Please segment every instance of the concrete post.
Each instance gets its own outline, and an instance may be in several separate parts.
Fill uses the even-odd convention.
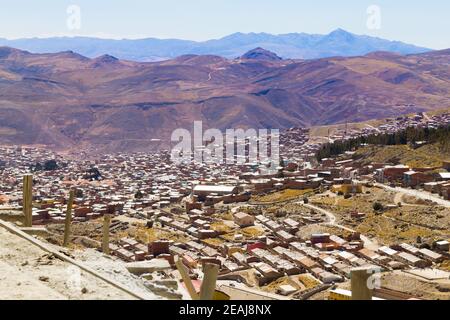
[[[176,256],[175,259],[175,264],[180,274],[188,292],[191,297],[192,300],[197,300],[200,298],[199,297],[194,287],[190,278],[186,267],[178,256]]]
[[[25,227],[29,227],[28,217],[27,214],[27,185],[28,181],[25,175],[23,177],[23,197],[22,204],[24,219],[24,225]]]
[[[33,177],[31,174],[27,174],[23,176],[23,211],[25,219],[24,220],[24,226],[27,227],[32,227],[32,191]]]
[[[215,264],[210,263],[206,263],[203,269],[204,269],[204,278],[202,282],[200,293],[200,300],[213,300],[214,295],[216,288],[216,282],[219,269],[219,266]]]
[[[102,248],[103,253],[107,254],[108,255],[110,254],[109,241],[109,231],[111,219],[111,217],[109,214],[105,214],[104,217],[103,231]]]
[[[369,288],[368,284],[368,280],[373,273],[371,267],[362,267],[360,268],[355,268],[351,270],[351,284],[352,300],[372,300],[373,292],[372,288]]]
[[[68,246],[70,238],[71,230],[72,213],[73,201],[74,203],[75,190],[71,190],[70,192],[69,199],[67,205],[66,215],[65,220],[64,241],[63,246]]]

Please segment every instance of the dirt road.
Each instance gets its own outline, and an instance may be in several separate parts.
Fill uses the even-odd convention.
[[[375,183],[375,186],[383,188],[387,190],[408,195],[413,196],[420,199],[432,201],[442,206],[446,207],[450,207],[450,201],[445,200],[438,197],[430,193],[423,191],[398,187],[393,187],[387,186],[383,184],[377,183]]]
[[[331,226],[338,227],[337,228],[351,232],[356,232],[356,231],[350,228],[336,223],[336,216],[332,212],[310,204],[305,204],[301,202],[297,203],[300,204],[308,208],[319,212],[324,214],[328,217],[328,221],[326,224]],[[365,247],[371,250],[377,250],[379,246],[375,239],[373,240],[363,235],[359,236],[363,242]]]

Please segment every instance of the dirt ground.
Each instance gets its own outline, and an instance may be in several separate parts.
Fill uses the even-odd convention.
[[[408,275],[401,271],[395,271],[383,275],[381,281],[381,285],[385,288],[399,291],[416,296],[422,299],[429,300],[450,300],[450,280],[425,281],[412,276]]]
[[[399,197],[398,194],[374,187],[376,188],[365,188],[364,193],[352,196],[351,198],[345,200],[343,196],[330,195],[324,196],[315,196],[310,202],[332,212],[336,215],[338,223],[356,230],[367,236],[376,238],[382,244],[389,245],[402,242],[415,243],[420,236],[421,241],[431,244],[435,240],[447,239],[450,238],[450,209],[438,206],[426,205],[405,204],[400,207],[396,206],[392,209],[387,209],[382,212],[375,212],[373,209],[373,203],[378,202],[385,206],[398,204],[400,198],[409,202],[414,202],[413,199],[405,199],[405,197]],[[351,218],[349,213],[353,211],[360,212],[367,214],[365,218],[359,221]]]
[[[429,300],[450,300],[450,280],[444,280],[426,281],[408,274],[402,271],[395,271],[393,272],[387,272],[381,275],[380,284],[382,288],[396,291],[416,297],[420,299]],[[311,300],[327,300],[329,295],[329,289],[316,294],[309,298]],[[350,281],[346,281],[346,282],[338,284],[338,287],[342,289],[351,290],[351,285]]]
[[[271,202],[281,201],[285,201],[298,198],[305,195],[310,193],[314,191],[311,189],[303,190],[299,190],[287,189],[285,190],[269,194],[262,196],[254,196],[252,197],[252,201],[257,202],[262,202],[260,203],[266,202],[270,203]]]
[[[40,249],[34,245],[0,227],[0,300],[10,300],[14,299],[27,300],[35,299],[62,300],[70,299],[87,300],[98,300],[135,299],[132,296],[118,289],[66,262]]]

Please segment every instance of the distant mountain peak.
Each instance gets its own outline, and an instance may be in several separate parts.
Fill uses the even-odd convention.
[[[340,28],[338,28],[330,32],[330,34],[351,34],[350,32],[346,31],[347,30]]]
[[[105,54],[100,56],[93,60],[97,61],[95,62],[108,63],[113,63],[118,61],[119,59],[111,55]]]
[[[258,47],[245,53],[241,58],[244,59],[260,60],[269,61],[279,61],[283,59],[276,54],[268,50]]]
[[[96,68],[101,67],[107,67],[107,66],[119,64],[119,59],[111,55],[105,54],[104,54],[92,60],[92,67]]]
[[[71,58],[73,58],[81,60],[88,60],[90,59],[86,57],[71,50],[67,50],[65,51],[64,51],[57,53],[59,55]]]
[[[113,40],[81,37],[67,38],[50,38],[20,39],[12,40],[0,39],[0,45],[26,50],[35,53],[46,53],[59,52],[70,49],[89,58],[94,58],[104,54],[110,54],[122,60],[145,61],[157,61],[170,59],[187,54],[208,55],[215,55],[229,59],[233,59],[241,56],[253,48],[262,47],[275,53],[285,59],[313,59],[340,56],[346,57],[359,56],[378,51],[386,51],[404,54],[414,54],[428,52],[429,49],[415,46],[397,41],[391,41],[367,35],[354,34],[343,29],[339,28],[327,34],[323,35],[319,34],[296,33],[280,34],[276,35],[267,33],[246,33],[238,32],[221,38],[204,41],[197,41],[170,39],[161,39],[151,38],[131,40]],[[103,62],[114,61],[116,60],[108,58]]]
[[[0,58],[6,58],[10,56],[10,55],[15,53],[18,54],[24,54],[28,53],[28,52],[21,50],[13,48],[6,46],[0,46]]]
[[[231,34],[222,38],[221,39],[221,40],[228,39],[233,39],[247,37],[245,38],[260,37],[269,37],[274,35],[270,35],[272,34],[261,32],[251,32],[247,33],[238,32]]]
[[[342,39],[347,40],[352,39],[356,36],[355,35],[341,28],[339,28],[329,33],[327,37],[332,38]]]

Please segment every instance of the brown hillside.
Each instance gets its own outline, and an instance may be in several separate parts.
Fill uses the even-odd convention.
[[[221,57],[189,55],[166,61],[151,63],[123,61],[107,55],[92,59],[70,52],[51,54],[34,54],[2,46],[0,53],[0,143],[17,144],[42,144],[58,148],[91,147],[101,151],[127,151],[166,146],[172,130],[180,127],[191,128],[194,120],[203,120],[204,126],[224,129],[237,126],[260,128],[282,128],[361,121],[419,111],[439,109],[450,107],[450,50],[431,53],[407,56],[383,53],[377,53],[355,58],[334,58],[304,61],[253,58],[251,54],[235,60],[227,60]],[[159,145],[150,140],[156,138],[164,139]],[[264,51],[265,58],[271,54]]]

